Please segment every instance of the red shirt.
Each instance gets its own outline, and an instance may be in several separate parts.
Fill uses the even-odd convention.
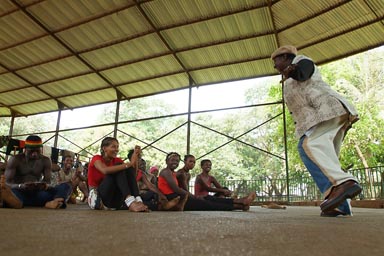
[[[171,188],[166,180],[166,179],[161,176],[159,176],[158,179],[158,189],[165,195],[171,194],[176,192]],[[174,172],[172,172],[172,175],[174,180],[178,187],[178,182],[176,177],[176,173]]]
[[[91,160],[88,167],[88,185],[91,187],[98,187],[104,178],[105,176],[105,174],[104,174],[97,169],[94,164],[97,160],[99,160],[108,166],[113,166],[117,164],[123,163],[123,160],[120,158],[113,158],[111,162],[108,164],[106,163],[101,155],[95,155]]]
[[[136,181],[139,182],[141,179],[143,175],[143,171],[142,170],[138,170],[137,173],[136,177]]]
[[[208,195],[209,193],[210,192],[206,190],[202,187],[200,183],[195,183],[194,191],[195,191],[194,195],[197,197],[204,197]],[[212,181],[212,176],[208,176],[208,180],[204,181],[204,180],[199,174],[201,182],[205,182],[208,187],[211,187]]]

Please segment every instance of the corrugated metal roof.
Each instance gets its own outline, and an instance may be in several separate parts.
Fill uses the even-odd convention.
[[[120,95],[126,100],[189,87],[272,75],[276,74],[269,56],[279,46],[287,44],[295,45],[301,53],[311,56],[318,65],[384,45],[384,0],[324,0],[320,1],[280,0],[128,0],[1,0],[0,5],[0,116],[24,116],[116,101]]]

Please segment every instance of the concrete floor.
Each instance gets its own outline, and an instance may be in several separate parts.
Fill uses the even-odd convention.
[[[288,206],[286,210],[275,210],[252,206],[249,212],[167,212],[133,213],[126,211],[92,211],[85,205],[69,205],[66,210],[50,210],[41,208],[9,209],[0,209],[0,256],[24,255],[64,255],[68,256],[83,255],[222,255],[301,255],[322,256],[326,255],[371,256],[384,254],[384,209],[354,208],[355,217],[319,218],[319,207]]]

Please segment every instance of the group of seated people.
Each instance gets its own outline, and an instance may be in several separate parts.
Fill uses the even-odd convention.
[[[1,206],[11,208],[22,208],[25,206],[31,206],[44,207],[52,209],[62,208],[66,208],[67,202],[75,203],[74,196],[77,195],[79,188],[84,197],[88,197],[87,178],[82,173],[82,169],[80,165],[74,168],[74,156],[68,155],[63,157],[63,165],[61,169],[57,164],[52,164],[50,157],[42,155],[42,139],[38,136],[32,135],[27,137],[25,144],[25,152],[14,155],[10,158],[5,166],[4,175],[1,176],[0,189],[0,198]]]
[[[32,135],[27,138],[25,152],[11,157],[6,166],[5,173],[1,180],[0,198],[3,203],[3,207],[16,208],[21,208],[25,206],[39,206],[52,209],[65,208],[76,188],[80,189],[84,195],[90,208],[98,210],[105,209],[128,210],[133,212],[166,211],[225,211],[240,210],[247,211],[256,196],[254,192],[243,198],[231,198],[231,191],[221,186],[213,176],[209,175],[212,164],[210,160],[203,160],[201,164],[202,172],[196,178],[194,195],[189,192],[190,171],[195,167],[195,157],[191,155],[184,156],[184,167],[177,171],[181,159],[179,154],[175,152],[169,153],[166,157],[166,167],[159,172],[158,167],[152,167],[148,173],[146,170],[146,163],[141,157],[141,149],[138,145],[128,153],[128,161],[124,162],[121,158],[117,157],[119,150],[119,143],[117,139],[112,137],[107,137],[102,140],[99,154],[95,155],[88,164],[87,177],[83,176],[80,171],[73,167],[73,158],[69,156],[64,158],[63,167],[57,174],[56,182],[51,182],[51,175],[52,165],[49,158],[42,155],[41,150],[42,142],[40,136]],[[216,193],[213,197],[209,192]],[[88,180],[88,187],[84,184]]]

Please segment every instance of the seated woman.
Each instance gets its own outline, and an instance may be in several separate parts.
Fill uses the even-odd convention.
[[[237,199],[227,198],[231,196],[232,192],[226,188],[222,187],[216,179],[215,177],[209,174],[212,166],[211,160],[207,159],[203,159],[200,164],[202,171],[195,179],[195,184],[194,188],[196,197],[211,201],[224,203],[233,204],[237,205],[237,207],[242,207],[243,210],[248,210],[250,203],[257,197],[255,192],[250,193],[247,197]],[[216,192],[215,196],[209,195],[209,192]]]
[[[105,207],[113,209],[127,209],[134,212],[148,212],[148,207],[144,205],[140,196],[136,180],[136,175],[134,167],[137,163],[141,150],[139,146],[136,146],[131,162],[125,163],[116,155],[119,151],[119,144],[117,139],[112,137],[105,137],[101,143],[101,155],[95,155],[91,160],[88,167],[88,184],[90,190],[88,200],[88,204],[91,209],[104,209]]]
[[[76,204],[77,190],[78,187],[83,194],[86,199],[88,196],[88,189],[85,182],[86,182],[87,178],[83,175],[81,173],[80,167],[74,168],[74,160],[72,156],[70,155],[66,155],[63,159],[63,168],[62,168],[58,171],[57,178],[57,182],[58,184],[63,183],[69,183],[72,187],[72,192],[70,197],[68,201],[70,203]]]
[[[160,191],[170,200],[179,196],[181,198],[179,203],[172,210],[187,211],[230,211],[238,209],[244,210],[244,206],[235,204],[216,202],[200,199],[197,198],[189,194],[189,192],[183,189],[178,186],[178,182],[175,171],[179,164],[180,160],[180,154],[172,152],[167,155],[166,159],[166,163],[167,167],[161,171],[158,180],[158,186]],[[249,203],[248,208],[249,210]]]
[[[178,204],[180,197],[177,197],[169,201],[164,194],[160,192],[156,186],[148,180],[148,173],[144,171],[146,168],[146,164],[145,160],[140,158],[139,160],[140,164],[139,163],[139,168],[136,175],[136,180],[138,184],[140,196],[142,198],[143,202],[149,209],[154,211],[161,210],[165,211],[169,210]],[[128,154],[128,159],[131,160],[135,150],[131,149]]]

